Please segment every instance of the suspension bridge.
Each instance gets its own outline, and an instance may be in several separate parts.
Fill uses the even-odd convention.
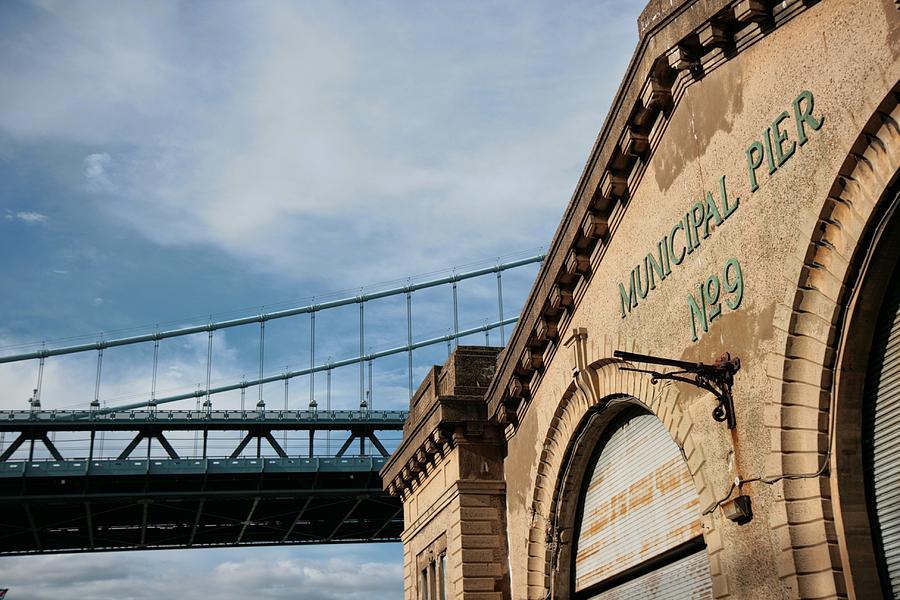
[[[502,273],[541,262],[542,254],[422,281],[407,280],[404,285],[239,318],[65,346],[45,345],[27,352],[0,356],[0,364],[36,363],[36,383],[26,409],[0,411],[0,537],[0,555],[279,544],[325,544],[398,541],[403,525],[401,502],[383,492],[379,472],[402,433],[407,411],[373,409],[373,365],[380,359],[405,354],[408,395],[414,392],[414,351],[443,343],[454,344],[469,336],[499,332],[500,346],[505,342],[505,327],[513,325],[518,317],[504,317]],[[152,376],[149,390],[140,401],[110,406],[101,396],[104,356],[126,346],[152,346]],[[94,396],[82,406],[63,410],[42,408],[45,366],[57,356],[96,354]],[[206,338],[205,385],[177,393],[160,395],[160,341],[205,334]],[[258,327],[257,376],[224,383],[212,382],[215,332],[242,327]],[[302,315],[309,316],[309,367],[272,373],[266,371],[266,329]],[[316,317],[324,312],[358,305],[358,355],[339,360],[316,361]],[[366,308],[372,301],[393,297],[405,303],[406,344],[366,352]],[[453,328],[444,335],[413,340],[413,298],[416,291],[451,287]],[[475,327],[460,328],[458,284],[463,281],[496,277],[497,316]],[[332,376],[336,369],[358,365],[359,400],[353,406],[332,407]],[[289,381],[309,377],[309,401],[300,409],[289,407]],[[284,385],[284,408],[267,407],[263,386],[280,382]],[[316,394],[315,374],[325,374],[326,392],[321,410]],[[216,401],[216,396],[240,393],[240,404]],[[256,404],[247,403],[247,393],[255,394]]]

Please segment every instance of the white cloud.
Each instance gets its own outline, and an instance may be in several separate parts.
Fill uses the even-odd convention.
[[[550,10],[538,3],[507,7],[482,4],[371,8],[311,3],[221,4],[202,18],[175,4],[43,2],[31,29],[14,34],[0,71],[11,92],[0,99],[0,131],[22,140],[61,140],[117,150],[89,154],[83,168],[91,189],[116,198],[101,205],[145,236],[162,244],[211,244],[260,269],[297,279],[317,273],[327,263],[332,281],[363,283],[545,244],[567,202],[625,62],[622,51],[636,36],[635,13],[610,3]],[[603,70],[612,61],[614,73]]]
[[[25,223],[30,224],[38,224],[43,223],[47,221],[47,216],[41,213],[28,211],[16,212],[15,218]]]
[[[183,600],[241,600],[250,596],[264,600],[330,600],[334,599],[382,600],[401,597],[402,575],[400,561],[384,562],[384,551],[371,547],[345,547],[340,557],[333,549],[317,548],[273,549],[265,548],[221,550],[202,552],[197,550],[60,556],[8,557],[0,561],[0,580],[16,600],[47,600],[66,597],[89,598],[93,600],[154,600],[161,598],[177,597]]]
[[[319,561],[287,560],[268,562],[257,560],[230,561],[218,564],[211,575],[212,584],[219,589],[233,589],[237,587],[254,590],[254,596],[262,598],[287,598],[291,594],[303,589],[311,598],[359,598],[374,597],[378,593],[392,595],[400,591],[402,578],[401,565],[396,563],[367,562],[359,564],[340,558],[331,558]]]
[[[96,191],[107,191],[112,189],[112,184],[107,174],[106,168],[111,163],[111,158],[109,154],[105,153],[94,153],[85,157],[83,162],[84,168],[84,175],[88,183],[89,188]]]

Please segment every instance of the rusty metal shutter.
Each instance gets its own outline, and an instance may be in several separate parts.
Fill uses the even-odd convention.
[[[596,595],[591,597],[591,600],[645,600],[649,598],[656,600],[687,600],[712,598],[712,584],[709,571],[707,554],[705,548],[686,557]]]
[[[893,597],[900,597],[900,279],[900,270],[896,270],[887,291],[876,328],[870,359],[870,366],[866,384],[863,440],[867,471],[867,482],[872,514],[873,538],[881,551],[881,568],[886,588],[893,590]]]
[[[575,592],[588,591],[626,571],[640,571],[639,566],[667,552],[694,542],[695,549],[702,532],[699,517],[699,499],[683,456],[660,420],[646,411],[632,410],[610,425],[610,431],[599,443],[594,459],[595,463],[583,495],[575,564]],[[677,572],[678,582],[691,592],[679,592],[678,598],[709,598],[710,581],[706,553],[704,549],[690,557],[695,568]],[[663,562],[650,573],[645,573],[629,582],[639,590],[637,598],[668,598],[673,596],[659,595],[658,582],[671,577],[666,570],[679,562]]]

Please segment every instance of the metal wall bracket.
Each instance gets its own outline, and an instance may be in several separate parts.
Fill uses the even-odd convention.
[[[619,370],[647,373],[651,375],[651,383],[655,384],[661,380],[671,380],[690,384],[713,394],[719,402],[712,413],[714,420],[727,423],[728,429],[734,429],[736,424],[732,393],[734,375],[740,368],[740,359],[726,352],[711,365],[664,358],[621,351],[615,351],[614,356],[628,362],[637,362],[672,367],[677,370],[666,372],[662,372],[625,366],[620,366]]]

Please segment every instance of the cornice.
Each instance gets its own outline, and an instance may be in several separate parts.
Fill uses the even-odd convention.
[[[482,397],[439,397],[429,408],[428,413],[416,422],[409,436],[392,456],[380,472],[385,490],[392,495],[404,495],[419,486],[454,447],[471,439],[480,440],[484,434],[487,417],[486,406]]]
[[[540,383],[544,368],[552,359],[593,274],[598,267],[655,150],[687,87],[729,60],[813,4],[816,0],[688,0],[653,10],[653,6],[666,4],[653,0],[640,18],[641,37],[635,52],[533,286],[515,330],[498,361],[497,372],[487,392],[488,416],[500,425],[515,429]]]
[[[410,412],[404,427],[404,439],[380,472],[385,490],[394,495],[403,495],[416,488],[456,445],[471,438],[480,438],[484,433],[487,416],[484,394],[493,376],[498,348],[460,346],[442,366],[434,366],[410,401]]]

